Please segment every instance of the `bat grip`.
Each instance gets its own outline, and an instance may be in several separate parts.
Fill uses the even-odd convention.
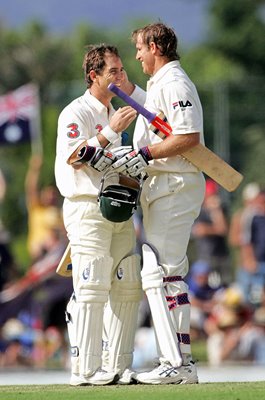
[[[152,113],[143,107],[129,96],[119,88],[115,85],[112,83],[108,85],[108,89],[114,93],[127,103],[129,105],[134,108],[137,112],[143,115],[148,121],[150,124],[155,119],[156,115],[153,113]]]

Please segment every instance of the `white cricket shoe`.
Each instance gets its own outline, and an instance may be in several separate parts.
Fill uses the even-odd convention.
[[[93,375],[88,377],[81,375],[77,374],[73,374],[71,375],[70,384],[72,386],[77,386],[98,385],[108,385],[117,383],[119,377],[117,374],[108,372],[101,370],[97,370]]]
[[[190,361],[190,363],[188,365],[180,367],[183,371],[183,376],[184,376],[180,384],[198,384],[199,382],[198,376],[197,373],[197,369],[195,363],[192,361]]]
[[[190,362],[188,366],[182,366],[178,368],[172,367],[171,363],[163,363],[153,370],[149,372],[142,373],[136,374],[136,379],[139,383],[148,384],[198,384],[198,379],[196,367],[194,363]]]
[[[136,372],[132,370],[128,369],[126,369],[120,377],[118,381],[118,384],[125,385],[135,384],[137,383],[136,378]]]

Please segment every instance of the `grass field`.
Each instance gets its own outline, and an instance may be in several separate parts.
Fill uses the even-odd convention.
[[[121,386],[116,385],[105,387],[80,387],[74,388],[67,385],[28,385],[0,386],[0,398],[4,400],[70,400],[74,399],[81,400],[148,400],[169,400],[173,399],[186,400],[249,400],[254,399],[265,400],[265,381],[257,381],[259,382],[235,383],[207,383],[196,385],[163,385],[159,386],[155,385],[143,385]]]

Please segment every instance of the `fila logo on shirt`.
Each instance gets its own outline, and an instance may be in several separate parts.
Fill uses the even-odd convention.
[[[178,101],[173,103],[173,108],[174,110],[179,107],[182,109],[180,110],[184,110],[188,107],[192,107],[192,103],[188,100],[186,101],[180,100]]]

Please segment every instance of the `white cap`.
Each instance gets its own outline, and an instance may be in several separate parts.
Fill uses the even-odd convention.
[[[260,191],[260,187],[258,183],[254,182],[247,184],[243,190],[242,195],[243,199],[246,200],[252,200],[257,196]]]

